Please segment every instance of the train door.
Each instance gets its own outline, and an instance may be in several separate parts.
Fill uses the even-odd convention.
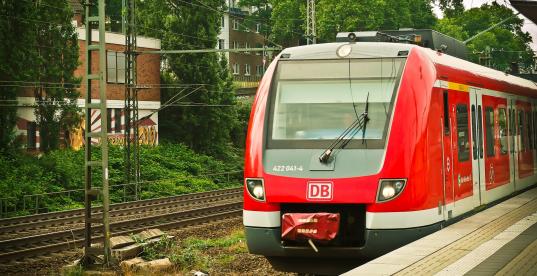
[[[484,95],[482,97],[484,144],[484,162],[483,162],[485,173],[483,179],[485,183],[485,187],[481,189],[482,193],[482,198],[481,203],[487,203],[497,198],[497,194],[483,193],[501,186],[508,185],[510,181],[508,147],[507,143],[508,139],[507,126],[507,99],[496,96]]]
[[[531,104],[518,100],[516,103],[518,144],[518,175],[520,182],[523,179],[533,175],[533,147],[531,131],[530,122],[531,118],[530,116]]]
[[[483,148],[483,135],[482,94],[480,89],[470,88],[470,99],[471,121],[472,151],[472,189],[473,207],[481,206],[481,188],[484,184],[483,180],[484,172],[483,157],[484,159]]]
[[[518,163],[518,145],[517,132],[516,121],[517,123],[516,116],[516,99],[509,99],[509,111],[508,116],[509,118],[508,131],[510,139],[509,140],[510,165],[510,174],[511,184],[512,182],[515,190],[516,190],[517,181]]]
[[[453,124],[452,119],[450,115],[450,106],[449,95],[448,90],[443,90],[443,97],[442,136],[443,164],[443,174],[444,208],[444,219],[446,220],[451,218],[454,207],[454,198],[453,175],[453,164],[452,137],[453,135],[451,127]]]

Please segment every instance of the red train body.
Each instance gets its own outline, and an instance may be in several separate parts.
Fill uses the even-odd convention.
[[[272,62],[261,82],[252,108],[246,145],[244,205],[244,222],[249,252],[266,256],[270,259],[293,263],[292,257],[370,259],[439,229],[444,224],[472,210],[532,185],[536,181],[537,123],[537,86],[529,81],[414,45],[389,43],[330,43],[286,49]],[[281,240],[281,220],[284,213],[317,213],[321,212],[340,213],[341,219],[338,235],[333,241],[319,245],[316,253],[306,241],[289,242]],[[318,158],[342,132],[342,128],[332,131],[345,116],[362,113],[367,104],[371,109],[366,129],[357,131],[341,140],[351,142],[345,147],[335,148],[331,161],[323,163]],[[316,183],[326,184],[325,195],[321,197]]]

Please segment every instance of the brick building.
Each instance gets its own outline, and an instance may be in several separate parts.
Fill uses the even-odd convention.
[[[240,7],[237,4],[238,0],[227,0],[228,11],[223,14],[221,22],[221,30],[218,39],[218,49],[249,48],[262,48],[265,44],[265,39],[259,32],[261,26],[257,23],[256,26],[245,26],[244,21],[245,17],[252,11],[252,8]],[[226,53],[230,69],[234,76],[236,81],[241,82],[245,82],[258,81],[263,74],[266,66],[268,66],[268,56],[264,58],[263,52],[243,52],[239,53]]]
[[[109,121],[108,129],[109,133],[108,138],[111,144],[123,144],[125,130],[124,109],[125,89],[124,85],[125,81],[125,37],[120,33],[106,32],[105,38],[106,42],[107,67],[106,71],[107,87],[107,101]],[[160,55],[141,54],[137,59],[137,84],[150,87],[139,91],[139,117],[141,118],[160,108]],[[17,133],[26,143],[28,149],[39,150],[40,141],[39,134],[35,121],[34,107],[35,99],[31,89],[20,94],[18,98],[19,103],[17,123]],[[75,15],[72,22],[77,26],[76,30],[78,35],[80,65],[75,72],[75,76],[83,78],[85,74],[86,58],[85,43],[86,32],[81,20],[82,7],[77,0],[72,0],[71,2]],[[158,144],[158,112],[147,118],[140,122],[139,131],[140,135],[139,139],[144,144]],[[68,135],[70,137],[60,137],[65,140],[65,144],[76,149],[80,148],[83,144],[84,123],[82,121],[80,127]],[[146,37],[138,36],[137,41],[138,50],[160,50],[161,46],[160,40]],[[92,131],[98,131],[100,127],[100,110],[92,110]],[[85,95],[84,80],[81,80],[80,95],[77,103],[83,113],[84,99]],[[99,66],[98,52],[93,52],[92,65],[93,71],[98,70]],[[92,99],[99,99],[98,85],[93,85],[92,90]],[[95,42],[99,40],[98,32],[94,29],[92,37]]]

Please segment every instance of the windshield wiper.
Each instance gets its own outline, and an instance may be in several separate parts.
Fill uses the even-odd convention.
[[[367,124],[369,120],[368,113],[368,107],[369,103],[368,102],[369,92],[366,101],[365,111],[357,117],[358,118],[337,137],[332,143],[319,157],[319,161],[322,163],[327,163],[336,148],[342,149],[346,147],[347,145],[357,133],[361,130],[363,134],[361,139],[365,139],[365,132]],[[349,137],[344,141],[344,140],[348,135]]]

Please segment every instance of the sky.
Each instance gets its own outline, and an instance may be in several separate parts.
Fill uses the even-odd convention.
[[[533,39],[531,46],[533,50],[537,51],[537,25],[533,23],[522,15],[519,15],[519,17],[524,19],[525,21],[523,28],[522,27],[523,31],[529,32]],[[486,3],[490,3],[495,0],[463,0],[465,9],[469,9],[471,8],[478,7]],[[511,6],[508,0],[496,0],[501,5],[507,6],[517,12],[519,12]],[[434,6],[434,11],[438,17],[442,17],[442,13],[438,7],[439,6]]]

